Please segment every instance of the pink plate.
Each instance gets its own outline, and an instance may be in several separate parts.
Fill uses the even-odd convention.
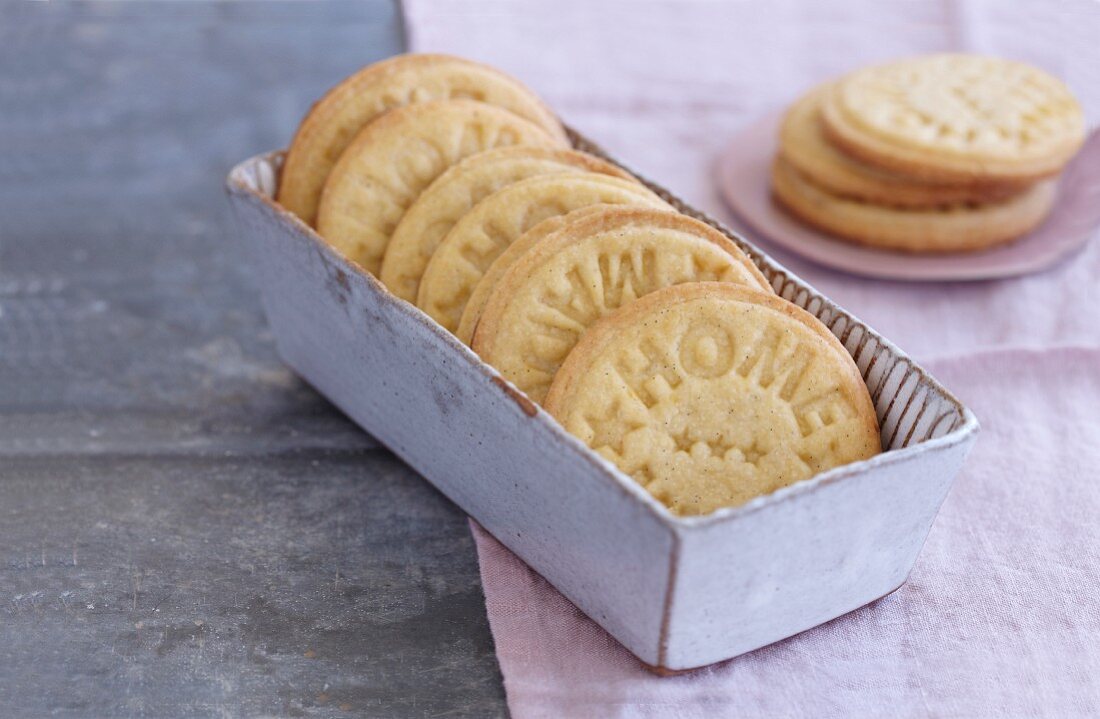
[[[823,265],[864,276],[906,280],[941,280],[962,281],[1009,277],[1033,272],[1049,267],[1082,248],[1100,224],[1100,132],[1092,131],[1082,150],[1065,172],[1056,206],[1050,217],[1037,229],[1016,241],[1002,247],[981,252],[958,254],[912,255],[864,247],[844,242],[812,229],[793,219],[774,204],[770,196],[770,165],[776,150],[778,126],[782,110],[772,112],[746,126],[735,135],[719,162],[718,178],[722,195],[739,219],[773,243]]]

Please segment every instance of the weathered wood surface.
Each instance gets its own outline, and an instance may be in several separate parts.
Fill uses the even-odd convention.
[[[302,112],[333,80],[402,45],[402,30],[396,11],[386,3],[7,4],[0,9],[0,715],[16,717],[368,716],[501,715],[506,711],[466,519],[432,488],[341,416],[279,363],[222,191],[223,174],[239,159],[285,143]]]

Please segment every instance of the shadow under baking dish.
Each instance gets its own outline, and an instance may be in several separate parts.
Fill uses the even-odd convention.
[[[294,370],[367,431],[401,457],[657,673],[669,673],[715,663],[799,633],[858,608],[897,589],[907,578],[935,517],[977,433],[978,421],[955,397],[900,350],[737,235],[652,182],[646,184],[679,211],[708,223],[731,238],[755,261],[779,295],[817,316],[852,354],[868,386],[878,414],[885,452],[868,460],[839,467],[746,504],[695,517],[676,517],[632,480],[574,438],[459,341],[414,306],[391,295],[379,281],[336,252],[311,229],[273,201],[284,153],[276,152],[251,158],[231,170],[227,188],[261,285],[264,305],[281,356]],[[569,131],[575,148],[615,161],[578,133]]]

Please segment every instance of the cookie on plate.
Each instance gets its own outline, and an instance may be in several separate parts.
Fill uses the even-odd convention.
[[[340,156],[362,128],[387,111],[404,105],[431,100],[465,98],[474,99],[503,108],[535,124],[565,144],[565,134],[558,120],[536,95],[518,81],[495,69],[472,61],[440,54],[405,54],[371,65],[343,80],[313,106],[300,125],[290,146],[281,176],[277,201],[308,224],[315,225],[317,208],[325,181]]]
[[[529,177],[557,172],[589,171],[632,180],[632,176],[611,163],[586,153],[562,149],[520,145],[494,149],[468,157],[446,171],[431,184],[408,209],[390,239],[381,268],[380,279],[395,295],[415,303],[421,277],[438,244],[460,218],[478,202],[507,185]]]
[[[698,515],[741,504],[831,468],[873,456],[881,449],[876,413],[858,368],[838,341],[814,316],[772,294],[730,283],[692,283],[663,288],[621,308],[590,327],[557,373],[544,406],[567,430],[634,479],[676,515]]]
[[[772,187],[774,197],[794,215],[805,223],[839,237],[874,247],[911,252],[951,252],[980,250],[1015,239],[1039,225],[1053,207],[1056,191],[1056,180],[1043,180],[1021,193],[1003,201],[978,205],[958,204],[926,209],[908,209],[879,205],[833,195],[818,187],[781,157],[773,164]]]
[[[930,182],[993,183],[1024,183],[1057,174],[1082,145],[1085,132],[1083,110],[1063,82],[1027,64],[978,55],[942,54],[909,59],[861,69],[834,83],[822,103],[823,126],[830,141],[848,154],[874,166]]]
[[[615,310],[663,287],[692,282],[732,282],[770,293],[770,286],[755,265],[729,238],[705,224],[676,212],[645,208],[615,207],[584,217],[535,244],[506,271],[494,289],[477,326],[471,347],[487,362],[536,402],[542,402],[558,369],[588,327]]]
[[[832,86],[826,85],[814,89],[799,99],[785,114],[780,130],[780,155],[791,165],[815,184],[832,194],[891,206],[924,208],[963,202],[986,202],[1004,199],[1026,188],[1018,184],[1004,183],[998,185],[952,184],[935,184],[921,181],[871,166],[843,153],[827,140],[822,129],[820,105]]]
[[[474,100],[460,99],[417,103],[392,110],[365,127],[347,148],[331,171],[322,193],[317,219],[319,234],[366,270],[377,276],[390,237],[408,208],[426,187],[448,168],[465,157],[496,147],[514,145],[561,146],[560,140],[548,134],[538,126],[506,110]]]
[[[594,204],[626,204],[668,208],[666,203],[639,183],[597,173],[577,172],[536,176],[507,186],[478,203],[458,221],[437,248],[423,274],[416,305],[451,332],[456,330],[464,308],[475,287],[496,258],[514,241],[540,221]]]

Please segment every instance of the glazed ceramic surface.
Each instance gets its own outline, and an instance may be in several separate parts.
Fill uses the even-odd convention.
[[[818,316],[852,353],[865,378],[879,414],[885,452],[870,460],[841,467],[744,505],[703,517],[677,518],[630,479],[565,432],[552,419],[431,319],[335,252],[308,227],[273,203],[282,152],[245,160],[229,174],[228,189],[261,284],[266,311],[284,361],[362,427],[393,450],[649,666],[660,671],[677,671],[713,663],[779,640],[849,612],[896,589],[904,582],[979,427],[974,416],[905,354],[738,237],[654,184],[649,186],[678,208],[723,230],[755,260],[779,294]],[[574,134],[576,147],[602,155],[600,149]]]

